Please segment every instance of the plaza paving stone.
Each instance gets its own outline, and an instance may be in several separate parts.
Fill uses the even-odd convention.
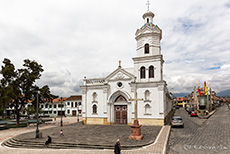
[[[96,153],[105,154],[110,154],[114,153],[112,149],[99,149],[101,150],[93,149],[58,149],[42,148],[38,149],[30,148],[13,148],[5,146],[1,146],[0,147],[0,153],[3,154],[51,154],[49,153],[56,154],[98,154]],[[122,149],[122,154],[165,154],[166,150],[166,147],[171,126],[163,126],[156,138],[155,142],[147,146],[143,146],[142,148],[137,148],[129,150],[126,150]],[[0,144],[3,145],[2,143],[5,141],[11,140],[13,138],[19,135],[20,134],[26,134],[31,132],[32,135],[35,136],[35,131],[36,127],[28,127],[24,128],[21,128],[11,129],[0,131]],[[55,127],[59,129],[60,123],[59,124],[60,119],[56,119],[58,120],[54,122],[56,124],[52,125],[40,125],[40,130],[42,133],[45,129]],[[75,123],[76,121],[75,117],[69,118],[66,117],[64,123],[65,127],[66,127],[66,123]]]
[[[62,127],[59,126],[42,130],[42,134],[43,138],[39,139],[35,139],[35,133],[33,132],[22,134],[15,137],[13,138],[21,140],[40,141],[45,142],[45,139],[46,141],[48,135],[52,137],[52,141],[56,143],[72,143],[79,144],[100,145],[114,145],[117,139],[120,139],[121,145],[124,146],[135,146],[146,145],[154,142],[161,128],[161,126],[143,126],[141,127],[141,131],[144,136],[143,140],[138,141],[134,140],[129,140],[128,138],[131,133],[131,131],[130,126],[126,125],[84,125],[80,123],[75,123],[73,124],[65,125]],[[62,129],[64,133],[64,136],[60,136],[59,132]]]

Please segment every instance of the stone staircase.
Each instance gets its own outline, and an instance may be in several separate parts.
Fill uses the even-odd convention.
[[[85,149],[114,149],[114,145],[96,145],[84,144],[66,143],[61,143],[53,142],[48,145],[49,146],[44,146],[44,142],[35,141],[29,140],[21,140],[14,138],[10,138],[12,139],[7,140],[2,143],[2,146],[5,146],[15,148],[25,148],[38,149],[43,148],[60,149],[80,149],[78,148]],[[136,145],[134,146],[130,145],[124,146],[126,145],[122,146],[122,149],[125,150],[140,148],[147,145]],[[151,144],[150,142],[149,144]]]

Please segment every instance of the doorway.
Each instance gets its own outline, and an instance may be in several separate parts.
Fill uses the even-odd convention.
[[[76,116],[76,110],[72,110],[72,116]]]
[[[116,105],[114,106],[115,112],[114,110],[115,116],[115,123],[118,124],[127,124],[127,105]]]

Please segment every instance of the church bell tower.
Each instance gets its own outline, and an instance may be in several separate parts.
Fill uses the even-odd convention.
[[[136,31],[135,38],[137,42],[137,57],[133,58],[134,64],[135,75],[137,76],[137,82],[153,82],[162,81],[163,79],[163,58],[161,54],[161,48],[160,43],[162,36],[162,31],[157,25],[153,24],[154,13],[152,13],[149,9],[149,3],[147,3],[148,7],[147,11],[143,15],[144,22],[143,26]]]

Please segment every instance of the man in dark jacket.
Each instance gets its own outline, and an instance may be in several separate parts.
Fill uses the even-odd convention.
[[[45,141],[45,146],[49,146],[47,145],[50,144],[52,141],[52,139],[49,135],[48,138],[46,142]]]
[[[117,154],[121,154],[121,148],[119,138],[116,142],[115,146],[114,147],[114,153]]]

